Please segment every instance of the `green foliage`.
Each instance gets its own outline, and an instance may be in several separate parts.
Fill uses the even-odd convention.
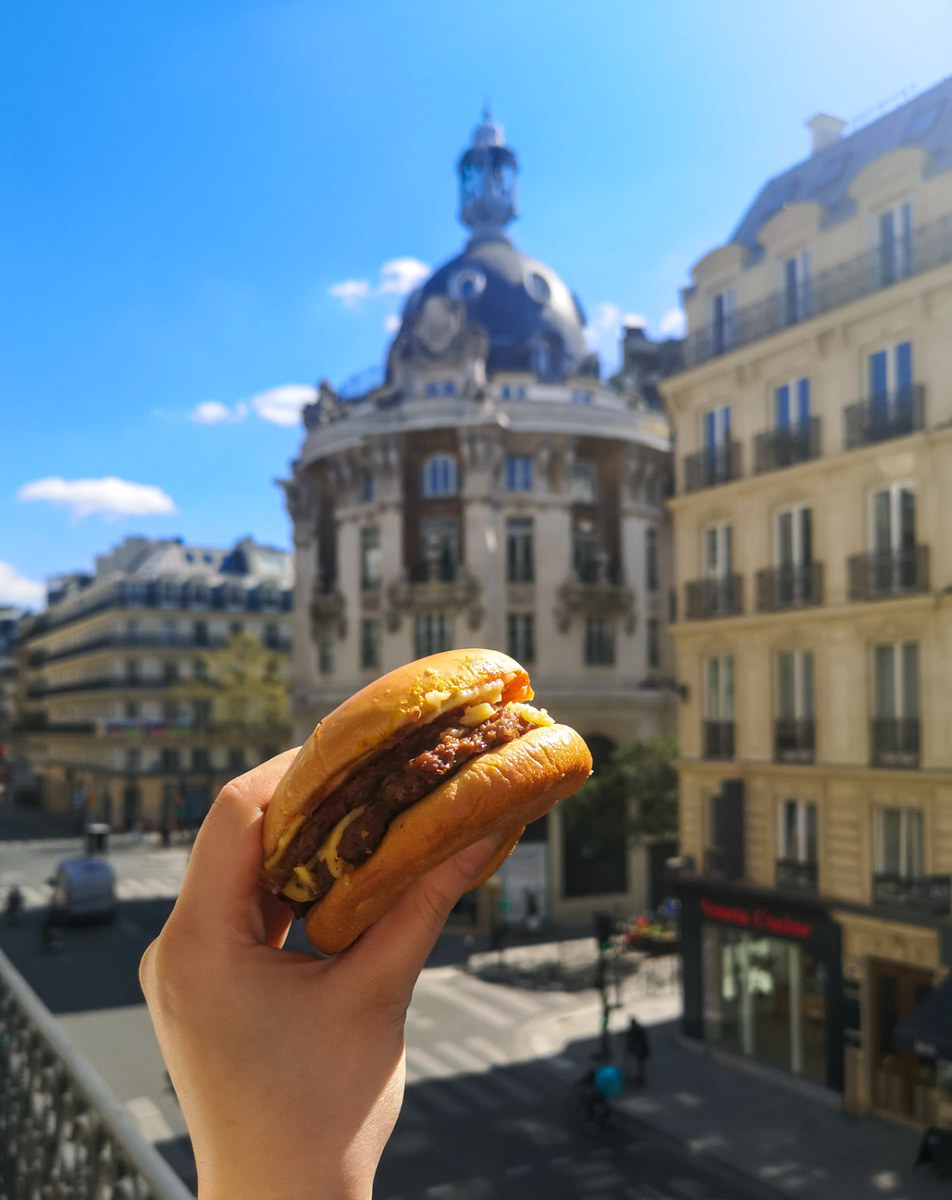
[[[588,781],[578,793],[563,805],[567,836],[584,837],[585,841],[596,846],[633,838],[669,837],[677,832],[677,774],[674,764],[678,752],[675,739],[656,738],[636,741],[616,747],[606,768]]]
[[[252,634],[242,632],[231,634],[223,647],[207,651],[199,660],[202,666],[201,676],[194,678],[179,689],[179,695],[204,707],[212,724],[236,730],[247,730],[253,726],[286,727],[290,721],[290,704],[285,662],[282,656],[266,648],[260,638]]]

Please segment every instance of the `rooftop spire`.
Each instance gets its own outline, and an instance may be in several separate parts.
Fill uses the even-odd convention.
[[[516,179],[518,168],[516,154],[506,145],[503,127],[492,119],[488,101],[484,108],[482,122],[474,131],[471,145],[463,154],[458,165],[460,180],[460,220],[473,230],[474,238],[489,239],[503,236],[504,227],[517,216]]]

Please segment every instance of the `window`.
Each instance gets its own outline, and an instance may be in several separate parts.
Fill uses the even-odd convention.
[[[524,665],[532,665],[535,661],[535,646],[534,613],[508,613],[507,618],[507,651],[511,657]]]
[[[733,660],[732,656],[715,656],[706,660],[705,669],[704,713],[707,720],[718,722],[734,722],[734,693]]]
[[[810,418],[810,383],[808,378],[804,377],[781,385],[774,390],[774,401],[773,422],[775,430],[788,433],[792,429],[802,428],[808,425]]]
[[[532,518],[509,518],[506,522],[506,573],[507,583],[530,583],[534,581],[534,523]]]
[[[373,472],[368,469],[362,469],[359,476],[358,491],[360,501],[366,503],[375,500],[377,492],[376,478]]]
[[[192,666],[192,675],[195,680],[203,681],[208,678],[208,668],[205,659],[194,659]]]
[[[797,323],[810,315],[810,261],[808,252],[804,251],[786,259],[781,265],[782,280],[780,296],[780,321],[783,326]]]
[[[141,763],[141,750],[137,748],[133,748],[125,750],[125,769],[129,772],[136,772],[140,769]]]
[[[192,722],[193,728],[197,731],[204,731],[211,725],[212,719],[212,704],[210,699],[197,699],[192,702]]]
[[[818,859],[817,808],[815,803],[791,799],[783,801],[779,811],[778,858],[797,863],[816,863]]]
[[[921,810],[909,808],[888,807],[878,810],[876,826],[876,851],[877,873],[905,879],[919,879],[924,873],[923,819]]]
[[[882,644],[874,647],[874,715],[877,720],[919,722],[919,682],[918,645],[914,641],[894,644]]]
[[[422,472],[422,493],[424,497],[432,497],[457,494],[458,488],[458,471],[456,458],[448,454],[433,454],[425,460]]]
[[[133,720],[137,718],[138,714],[138,704],[134,701],[129,701],[125,703],[124,710],[124,715],[126,719]]]
[[[364,618],[361,623],[361,648],[360,653],[361,665],[362,669],[378,669],[381,664],[381,621],[376,618]]]
[[[422,559],[422,574],[425,579],[449,582],[456,579],[461,558],[460,548],[459,527],[457,518],[426,518],[420,522],[420,535]]]
[[[720,523],[703,530],[703,577],[709,579],[720,579],[729,576],[732,570],[732,526],[728,523]]]
[[[812,722],[814,718],[814,655],[809,651],[781,652],[777,656],[777,717],[784,722]]]
[[[172,700],[163,702],[163,720],[169,723],[174,723],[178,720],[179,714],[179,707],[177,701]]]
[[[646,622],[646,650],[647,664],[649,668],[659,668],[660,662],[659,623],[658,618],[648,618]]]
[[[585,462],[578,462],[573,465],[570,481],[570,499],[575,502],[584,503],[596,503],[598,491],[597,482],[597,475],[593,465]]]
[[[159,641],[161,645],[166,646],[174,645],[176,640],[176,625],[174,620],[164,620],[161,625]]]
[[[657,530],[650,526],[646,531],[645,554],[645,575],[646,587],[649,592],[656,592],[659,587]]]
[[[456,391],[456,387],[454,382],[450,380],[444,380],[442,381],[431,381],[426,384],[425,389],[425,395],[432,397],[444,395],[449,396],[454,395]]]
[[[503,400],[526,399],[526,387],[519,385],[512,385],[506,384],[501,386],[501,397]]]
[[[176,583],[169,581],[162,581],[160,588],[160,595],[161,603],[165,606],[175,605],[179,599],[180,591],[179,587]]]
[[[377,526],[362,527],[360,534],[360,584],[362,590],[370,590],[381,587],[381,546],[380,531]]]
[[[913,218],[911,201],[907,201],[880,212],[874,216],[874,237],[877,250],[878,284],[884,287],[908,277],[913,270]]]
[[[453,649],[453,618],[451,614],[441,613],[421,613],[416,616],[415,634],[416,658]]]
[[[572,531],[572,546],[573,566],[577,579],[582,582],[596,583],[599,575],[599,545],[598,532],[594,521],[587,518],[573,520]]]
[[[878,350],[868,356],[868,382],[871,407],[874,415],[889,416],[904,405],[910,406],[912,401],[913,371],[911,342],[907,341]]]
[[[717,458],[731,442],[731,411],[730,406],[726,405],[708,410],[702,414],[702,424],[703,444],[708,458]]]
[[[227,762],[229,771],[242,772],[245,770],[246,763],[244,747],[230,747],[228,750]]]
[[[571,402],[574,404],[590,404],[592,399],[592,395],[590,392],[582,390],[572,390],[571,395]]]
[[[175,771],[179,770],[180,766],[179,752],[177,748],[164,747],[161,751],[160,758],[160,769],[167,772]]]
[[[242,589],[239,585],[229,585],[226,589],[226,604],[232,608],[244,608],[244,593]]]
[[[318,666],[320,674],[332,674],[334,670],[334,636],[329,630],[323,630],[318,637]]]
[[[775,530],[775,562],[778,567],[792,570],[812,563],[812,509],[806,506],[794,506],[777,512]]]
[[[533,484],[532,459],[530,455],[524,456],[513,456],[507,457],[505,467],[505,487],[507,492],[531,492]]]
[[[607,618],[590,616],[585,619],[584,642],[584,660],[587,665],[614,665],[615,659],[615,643],[613,626]]]
[[[229,623],[229,636],[237,636],[243,634],[244,630],[243,622],[233,621]]]
[[[192,769],[199,771],[208,771],[210,768],[210,758],[208,748],[202,747],[194,747],[191,753]]]
[[[162,677],[165,684],[178,682],[180,677],[179,664],[173,660],[163,662],[163,672]]]
[[[733,323],[733,315],[734,307],[732,290],[728,288],[712,296],[710,300],[712,350],[713,354],[722,354],[732,347],[734,338]]]
[[[913,550],[916,543],[916,500],[914,487],[908,483],[898,483],[874,492],[871,497],[870,519],[872,548],[874,553],[888,555],[896,552]]]

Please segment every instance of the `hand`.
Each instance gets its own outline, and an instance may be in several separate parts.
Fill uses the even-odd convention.
[[[290,924],[290,908],[260,887],[263,814],[276,785],[297,751],[288,751],[228,784],[216,800],[195,841],[184,885],[164,930],[143,956],[140,978],[157,1036],[192,1139],[202,1200],[369,1200],[378,1160],[400,1112],[404,1085],[404,1021],[415,981],[451,909],[502,842],[496,835],[469,848],[409,888],[392,909],[343,954],[330,960],[282,949]]]

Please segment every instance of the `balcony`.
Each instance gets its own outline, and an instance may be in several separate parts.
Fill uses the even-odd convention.
[[[901,271],[876,247],[811,277],[799,291],[797,305],[790,306],[787,289],[782,288],[761,302],[733,311],[729,322],[712,322],[691,330],[684,342],[684,365],[687,369],[801,322],[843,306],[879,290],[952,261],[952,215],[914,230],[909,243],[908,260]]]
[[[873,874],[872,883],[872,901],[874,905],[892,908],[927,916],[948,916],[950,912],[950,897],[952,893],[949,875],[937,875],[912,878],[888,873]]]
[[[684,492],[691,492],[730,482],[740,478],[742,473],[742,459],[740,442],[729,442],[716,447],[710,447],[685,457],[683,464],[684,468]]]
[[[785,427],[779,427],[756,435],[754,441],[754,473],[759,474],[787,467],[820,457],[820,418],[814,417],[805,422]]]
[[[780,718],[774,722],[774,761],[779,762],[797,764],[812,764],[815,756],[815,724],[814,720]]]
[[[734,721],[717,721],[705,720],[703,728],[703,755],[704,759],[721,760],[727,760],[734,758]]]
[[[685,586],[685,619],[690,620],[704,619],[741,614],[743,610],[742,599],[742,578],[739,574],[728,575],[687,582]]]
[[[787,858],[777,858],[775,866],[775,887],[780,890],[803,893],[816,894],[818,890],[818,864],[814,861],[803,861]]]
[[[462,575],[462,565],[454,556],[446,555],[427,559],[412,565],[408,568],[407,575],[410,584],[440,583],[449,583],[456,582]]]
[[[848,560],[849,594],[850,600],[865,601],[929,592],[929,547],[925,545],[916,545],[895,550],[875,552],[852,556]]]
[[[756,575],[756,602],[758,612],[776,612],[821,605],[823,598],[823,564],[815,562],[787,564],[758,571]]]
[[[870,722],[871,765],[879,767],[906,768],[918,768],[920,752],[920,723],[918,718],[875,718]]]
[[[921,431],[925,427],[924,406],[924,387],[920,384],[915,384],[892,393],[865,399],[844,408],[844,448],[848,450],[875,444]]]

